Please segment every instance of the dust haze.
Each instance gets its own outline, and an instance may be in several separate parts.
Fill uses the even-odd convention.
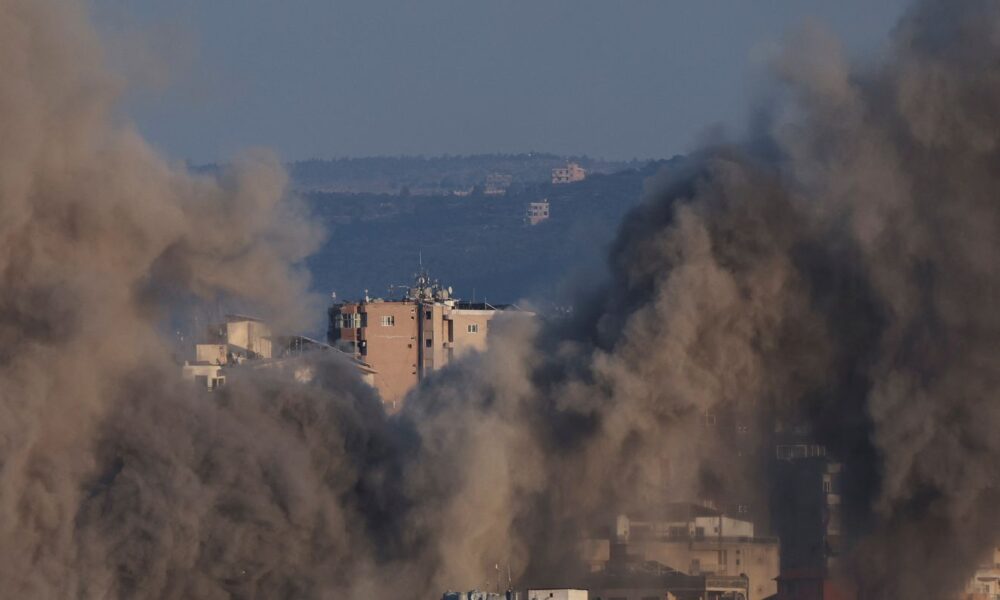
[[[318,379],[305,385],[284,372],[241,372],[210,398],[179,379],[165,322],[191,304],[236,300],[286,330],[307,326],[322,310],[300,265],[323,237],[289,194],[275,158],[253,153],[219,179],[199,178],[157,156],[122,117],[116,103],[124,85],[103,67],[102,50],[82,4],[71,0],[0,0],[0,585],[4,596],[27,598],[435,598],[444,590],[485,585],[497,563],[510,563],[516,581],[571,573],[579,534],[617,513],[673,500],[767,493],[766,468],[728,453],[725,442],[699,433],[705,410],[731,409],[760,420],[805,422],[846,466],[850,545],[845,568],[867,598],[948,595],[1000,536],[999,388],[1000,296],[1000,4],[985,0],[917,2],[897,27],[881,62],[852,65],[832,38],[816,27],[792,37],[776,65],[773,101],[757,113],[747,141],[704,149],[650,184],[646,200],[624,223],[609,255],[607,281],[578,299],[572,318],[510,323],[485,352],[436,374],[411,394],[401,417],[386,418],[374,393],[336,357],[314,357]]]

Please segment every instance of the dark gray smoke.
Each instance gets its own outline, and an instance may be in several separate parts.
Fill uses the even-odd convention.
[[[375,396],[337,359],[316,360],[317,381],[298,384],[289,373],[245,371],[210,399],[179,379],[160,329],[179,304],[235,297],[283,327],[301,326],[312,312],[299,264],[319,238],[284,193],[284,177],[268,158],[253,157],[220,181],[192,177],[160,160],[114,112],[118,84],[102,69],[100,48],[80,6],[71,0],[0,0],[0,441],[0,586],[5,597],[300,598],[434,597],[444,589],[487,585],[497,563],[511,563],[514,578],[571,570],[579,534],[615,513],[671,500],[767,492],[766,471],[753,461],[736,461],[700,426],[705,410],[730,408],[767,426],[774,418],[801,420],[847,465],[853,541],[849,570],[867,596],[947,596],[1000,535],[997,369],[1000,191],[1000,5],[985,0],[929,1],[917,4],[895,30],[889,55],[878,65],[853,67],[821,30],[803,32],[776,66],[782,80],[774,103],[759,115],[748,143],[702,151],[683,169],[651,183],[648,200],[626,220],[610,256],[609,282],[581,301],[571,321],[509,324],[485,352],[442,372],[413,394],[402,417],[386,419]]]

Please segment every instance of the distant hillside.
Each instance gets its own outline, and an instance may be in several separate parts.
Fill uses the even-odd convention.
[[[367,287],[371,296],[386,296],[390,284],[408,284],[418,267],[418,255],[422,255],[424,264],[461,298],[509,302],[532,296],[550,299],[567,277],[579,276],[603,264],[605,248],[613,236],[623,215],[640,200],[644,180],[662,167],[679,160],[672,159],[603,175],[594,175],[579,183],[560,185],[545,183],[518,186],[505,196],[489,196],[479,193],[463,197],[448,195],[428,196],[315,192],[304,194],[316,215],[329,228],[330,239],[309,262],[316,290],[337,292],[339,298],[359,298]],[[550,201],[551,219],[534,226],[525,225],[524,217],[528,203],[546,198]]]
[[[301,192],[326,192],[364,194],[449,195],[456,191],[465,192],[477,186],[483,186],[488,176],[498,174],[510,177],[513,188],[549,182],[552,168],[565,166],[569,162],[576,162],[593,174],[608,174],[626,170],[642,168],[649,161],[610,161],[582,156],[561,156],[543,153],[505,154],[426,157],[415,156],[346,158],[325,160],[317,159],[294,162],[286,164],[294,190]],[[190,165],[191,171],[210,174],[219,171],[220,164]]]
[[[643,166],[644,162],[607,161],[585,157],[569,157],[537,153],[512,155],[488,155],[425,157],[374,157],[300,161],[288,165],[293,184],[299,191],[313,191],[398,194],[404,191],[412,195],[438,195],[482,185],[490,174],[496,173],[510,176],[514,185],[549,182],[552,168],[563,166],[569,161],[576,162],[594,174],[606,174]]]

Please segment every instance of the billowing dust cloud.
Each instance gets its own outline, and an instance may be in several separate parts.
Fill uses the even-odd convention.
[[[847,568],[867,598],[946,595],[1000,534],[998,496],[1000,292],[1000,5],[986,0],[930,1],[917,4],[895,29],[888,54],[877,65],[853,66],[823,31],[805,31],[776,66],[782,80],[774,102],[758,115],[748,142],[705,150],[650,185],[649,198],[625,221],[609,259],[609,282],[580,301],[571,320],[511,323],[486,352],[438,374],[412,395],[401,418],[386,419],[373,392],[335,358],[317,359],[318,381],[302,385],[283,372],[245,372],[209,398],[179,380],[163,325],[180,306],[235,299],[283,327],[301,326],[315,313],[299,263],[321,236],[284,193],[284,174],[269,157],[251,156],[218,181],[193,177],[159,159],[115,112],[118,84],[102,67],[101,50],[82,8],[71,0],[0,0],[0,583],[5,597],[320,598],[436,597],[444,589],[484,585],[497,562],[510,563],[515,578],[570,572],[579,533],[616,513],[669,500],[767,492],[766,467],[728,455],[724,442],[699,433],[705,410],[736,409],[768,426],[776,419],[802,422],[846,464],[852,537]]]

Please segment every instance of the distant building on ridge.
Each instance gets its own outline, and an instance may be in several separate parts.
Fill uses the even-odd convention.
[[[494,172],[487,175],[483,192],[486,195],[505,195],[512,182],[512,176],[508,174]]]
[[[550,215],[550,207],[547,198],[540,201],[529,203],[528,209],[525,218],[527,223],[533,226],[538,224],[548,219]]]
[[[556,168],[552,169],[552,175],[551,182],[554,184],[566,184],[584,180],[586,177],[586,170],[576,163],[570,162],[564,167]]]

